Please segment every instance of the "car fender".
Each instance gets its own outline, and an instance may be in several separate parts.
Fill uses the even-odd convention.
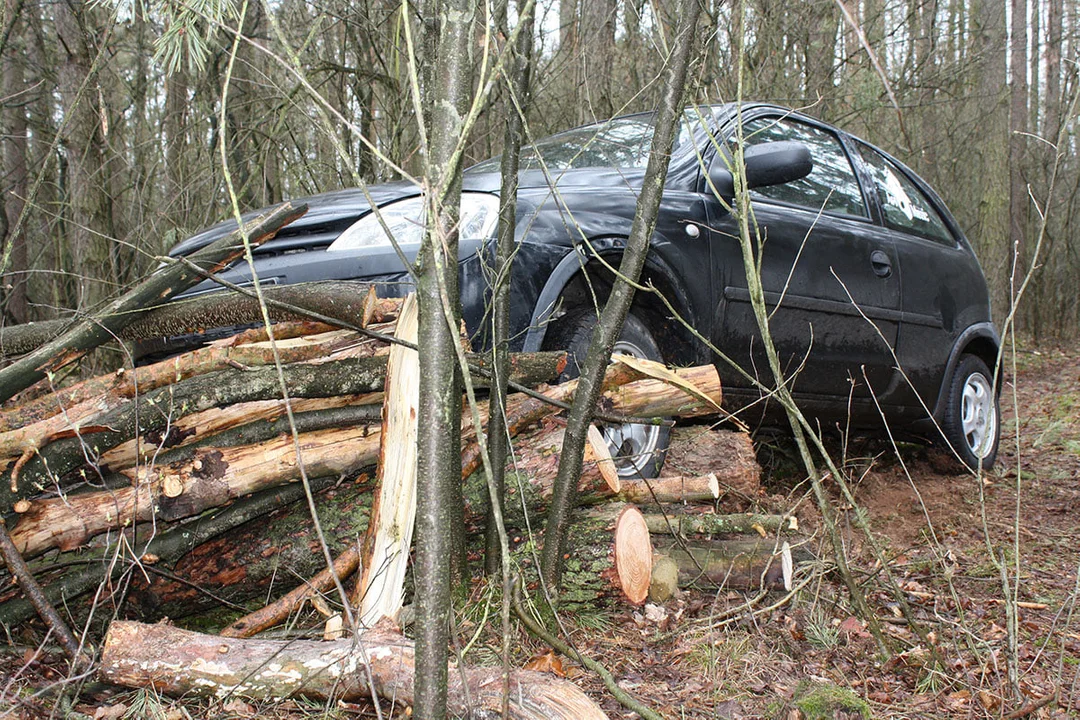
[[[524,352],[535,352],[541,350],[546,333],[548,322],[568,284],[598,255],[613,264],[617,263],[627,241],[625,237],[612,237],[592,238],[585,242],[579,242],[556,265],[538,296],[532,315],[523,348]],[[662,258],[652,251],[646,255],[645,270],[651,274],[662,276],[671,288],[673,296],[667,300],[681,312],[689,312],[688,293],[679,277]],[[656,245],[668,241],[655,232],[649,244]],[[693,325],[695,318],[684,315],[685,319]]]
[[[954,343],[950,353],[934,407],[933,416],[940,420],[944,411],[947,400],[949,380],[952,376],[961,356],[972,343],[979,340],[986,340],[993,346],[996,355],[1000,347],[1000,338],[992,322],[986,321],[972,324],[962,332]],[[1002,374],[999,369],[997,373],[997,390],[1000,394],[1002,383]],[[986,363],[992,370],[996,360]]]

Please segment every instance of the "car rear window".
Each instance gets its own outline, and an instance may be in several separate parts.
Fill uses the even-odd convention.
[[[874,180],[885,223],[889,228],[949,245],[955,244],[955,238],[937,210],[918,186],[897,166],[876,150],[862,143],[857,143],[859,153],[867,165]]]

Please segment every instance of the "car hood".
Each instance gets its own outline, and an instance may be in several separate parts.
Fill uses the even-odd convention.
[[[309,207],[305,215],[282,229],[273,240],[267,242],[260,248],[261,252],[276,252],[327,245],[356,220],[371,209],[368,197],[378,206],[420,194],[420,187],[410,182],[394,182],[368,186],[366,196],[362,189],[354,188],[318,194],[293,200],[294,205],[304,204]],[[609,190],[613,188],[641,188],[643,170],[610,168],[581,168],[547,173],[537,170],[524,171],[519,174],[519,193],[535,198],[552,193],[552,186],[563,188]],[[170,257],[185,256],[236,230],[236,220],[228,220],[206,229],[174,246],[169,252]],[[463,191],[498,194],[501,184],[500,172],[479,173],[466,171],[463,181]],[[264,208],[241,215],[245,222],[255,218],[268,210]]]

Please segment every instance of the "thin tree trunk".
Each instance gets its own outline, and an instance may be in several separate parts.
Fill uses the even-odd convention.
[[[464,524],[460,476],[460,437],[461,395],[454,343],[459,342],[458,245],[457,224],[460,208],[461,164],[453,159],[456,143],[464,141],[466,101],[470,87],[468,45],[472,36],[473,3],[468,0],[444,0],[438,3],[438,58],[424,57],[433,80],[424,114],[429,120],[428,156],[425,177],[427,184],[427,226],[419,257],[420,266],[418,275],[420,379],[418,412],[424,419],[418,430],[418,470],[414,578],[418,589],[416,607],[416,679],[414,711],[419,720],[442,720],[447,714],[447,668],[451,590],[455,566],[463,579]],[[426,48],[432,47],[436,28],[426,27]]]
[[[492,300],[492,348],[493,380],[489,403],[489,418],[487,434],[487,446],[491,461],[492,475],[491,481],[495,489],[496,504],[490,504],[486,523],[485,572],[492,575],[499,569],[501,549],[494,514],[504,506],[505,492],[505,467],[509,443],[506,424],[507,377],[509,372],[510,310],[509,288],[515,248],[516,217],[519,156],[523,132],[523,114],[528,108],[533,38],[533,12],[521,19],[524,24],[519,35],[514,57],[506,75],[512,78],[506,97],[506,124],[501,169],[500,209],[495,267],[496,282]],[[519,18],[523,5],[519,2]]]
[[[637,281],[645,262],[649,241],[654,227],[667,174],[669,157],[682,115],[684,87],[700,6],[697,0],[681,0],[679,7],[679,26],[674,40],[672,53],[663,75],[663,99],[659,109],[647,167],[631,231],[620,263],[619,274],[594,332],[568,420],[567,432],[554,495],[547,517],[542,562],[542,574],[549,588],[556,588],[561,570],[569,515],[575,504],[576,480],[580,474],[587,429],[602,388],[602,381],[611,352],[633,299],[634,289],[630,283]]]
[[[3,94],[7,99],[2,111],[5,138],[3,145],[3,166],[6,177],[4,198],[0,202],[0,209],[6,220],[3,251],[6,261],[0,269],[3,273],[4,295],[3,317],[15,323],[26,323],[30,317],[27,292],[29,263],[26,239],[26,224],[23,215],[29,185],[27,164],[28,142],[28,124],[24,102],[18,96],[25,91],[23,65],[24,53],[20,52],[15,36],[19,20],[16,16],[21,3],[16,0],[6,0],[8,22],[13,25],[12,39],[2,55]]]
[[[1009,172],[1009,219],[1011,255],[1016,254],[1015,271],[1023,275],[1027,268],[1026,227],[1027,210],[1029,201],[1025,179],[1025,149],[1027,142],[1028,114],[1027,47],[1027,0],[1012,0],[1010,61],[1011,65],[1009,127],[1010,132],[1008,156]],[[1022,278],[1014,275],[1010,279],[1012,284],[1018,284]]]

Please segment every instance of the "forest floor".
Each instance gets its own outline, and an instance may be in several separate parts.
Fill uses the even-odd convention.
[[[606,665],[624,689],[667,718],[781,719],[852,718],[1080,718],[1080,618],[1076,617],[1080,544],[1080,347],[1023,349],[1007,378],[1001,402],[1005,428],[997,466],[980,481],[964,473],[940,451],[906,444],[897,453],[880,440],[834,443],[859,505],[866,510],[870,535],[856,522],[856,513],[837,502],[848,558],[891,650],[888,656],[863,620],[856,617],[837,573],[828,567],[800,568],[795,581],[807,583],[790,597],[778,592],[755,601],[738,592],[687,592],[662,605],[564,618],[579,650]],[[79,693],[49,691],[65,684],[60,659],[10,652],[0,659],[0,688],[8,699],[17,685],[23,700],[6,708],[15,717],[63,716],[184,718],[189,717],[353,718],[377,716],[370,705],[315,706],[294,700],[261,706],[239,699],[211,706],[88,685]],[[733,508],[795,513],[820,558],[829,556],[808,485],[786,457],[783,439],[761,437],[758,448],[766,470],[761,497],[736,502]],[[618,704],[593,675],[521,633],[514,662],[567,676],[586,690],[613,719],[638,717]],[[497,658],[499,635],[483,630],[468,662],[479,663]],[[459,620],[459,630],[470,637],[475,630],[468,607]],[[877,561],[868,537],[880,548],[886,564]]]

